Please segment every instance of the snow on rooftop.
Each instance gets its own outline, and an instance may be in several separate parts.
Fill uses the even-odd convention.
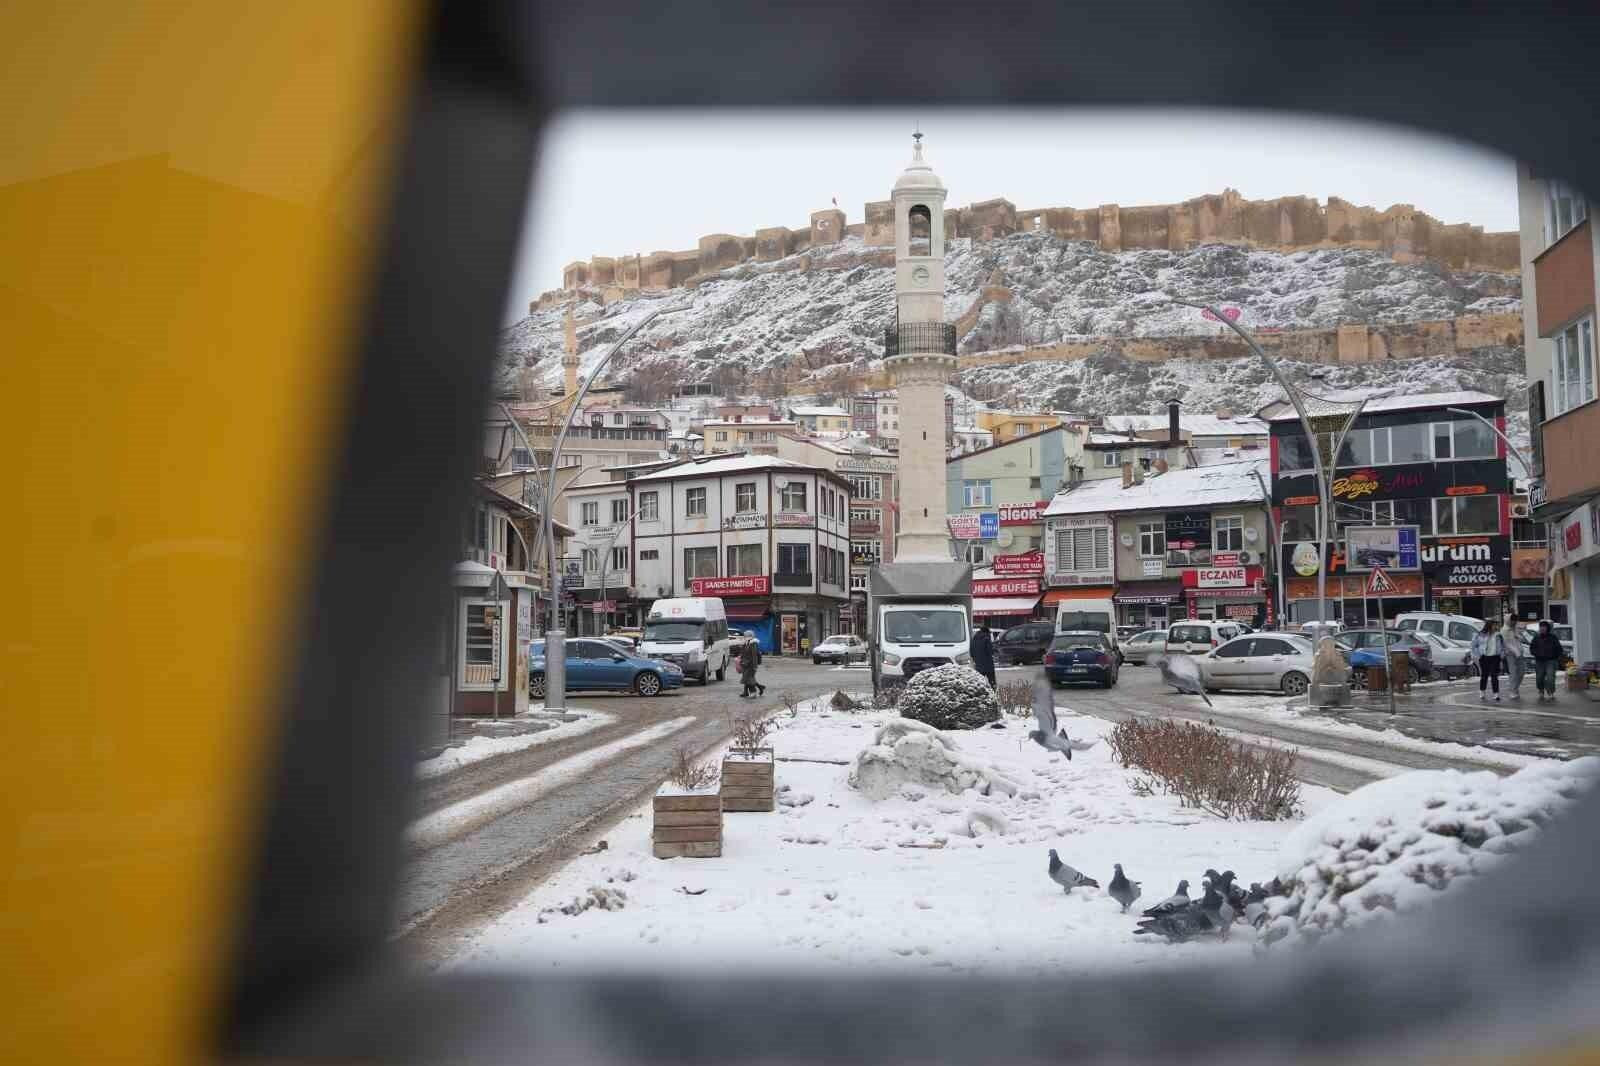
[[[835,417],[849,417],[849,412],[840,407],[834,406],[794,406],[789,409],[789,415],[794,416],[816,417],[820,416]]]
[[[1233,503],[1262,503],[1266,500],[1262,485],[1271,476],[1269,459],[1262,459],[1169,471],[1155,476],[1147,473],[1141,483],[1124,488],[1119,477],[1084,482],[1072,489],[1057,495],[1043,512],[1044,516],[1110,513],[1164,509],[1196,509]]]
[[[677,478],[689,476],[708,477],[755,470],[776,469],[810,470],[809,465],[773,456],[737,454],[700,460],[693,460],[651,473],[641,475],[632,480],[636,482]]]
[[[1192,414],[1180,411],[1179,418],[1180,430],[1195,436],[1232,436],[1265,435],[1268,430],[1265,422],[1250,415],[1223,416],[1212,414]],[[1106,429],[1131,432],[1167,430],[1170,417],[1166,414],[1135,414],[1106,415],[1103,423]]]
[[[1505,402],[1504,398],[1478,391],[1452,391],[1446,392],[1382,396],[1368,401],[1362,413],[1416,410]],[[1365,394],[1359,390],[1348,390],[1317,394],[1328,400],[1354,404]],[[1287,421],[1298,417],[1292,406],[1288,407],[1268,416],[1268,421],[1275,422]]]

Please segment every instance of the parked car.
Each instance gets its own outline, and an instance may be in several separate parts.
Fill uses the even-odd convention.
[[[847,634],[837,634],[826,638],[812,649],[812,660],[814,664],[831,663],[847,664],[853,662],[865,662],[868,654],[867,646],[864,640],[858,636]]]
[[[1044,670],[1052,686],[1070,683],[1097,683],[1106,688],[1115,686],[1118,675],[1118,665],[1115,646],[1106,632],[1085,630],[1056,634],[1042,660]]]
[[[1019,624],[1004,631],[994,643],[994,652],[997,665],[1017,665],[1041,662],[1054,637],[1054,624],[1049,621],[1037,621]]]
[[[636,652],[638,644],[637,638],[624,632],[610,631],[601,639],[617,644],[630,652]]]
[[[1443,636],[1450,640],[1470,642],[1474,635],[1483,628],[1483,620],[1461,615],[1432,612],[1409,612],[1397,615],[1394,625],[1399,630],[1419,630]]]
[[[1444,678],[1475,676],[1479,669],[1471,653],[1470,644],[1452,641],[1437,634],[1416,630],[1416,635],[1428,642],[1431,646],[1435,672]]]
[[[666,690],[680,688],[684,682],[684,673],[675,663],[636,655],[616,643],[597,638],[576,638],[565,640],[565,690],[569,692],[593,690],[631,691],[643,696],[655,696]],[[545,661],[546,653],[545,640],[536,640],[529,645],[529,694],[536,699],[544,698],[546,681]]]
[[[1352,669],[1363,673],[1366,666],[1384,664],[1389,650],[1402,650],[1407,653],[1410,666],[1409,682],[1430,679],[1435,676],[1433,654],[1434,646],[1415,632],[1375,628],[1347,630],[1333,637],[1336,643],[1349,654]]]
[[[1290,634],[1251,634],[1236,637],[1194,659],[1207,690],[1233,689],[1278,691],[1292,697],[1307,692],[1313,672],[1312,666],[1314,650],[1309,640]]]
[[[1145,630],[1145,627],[1134,625],[1120,625],[1116,627],[1116,641],[1119,646],[1124,642],[1132,638]]]
[[[1168,627],[1163,650],[1168,654],[1204,655],[1223,643],[1240,635],[1243,631],[1239,624],[1228,620],[1194,620],[1174,623]]]
[[[1119,651],[1124,663],[1144,664],[1149,662],[1151,657],[1164,654],[1167,631],[1162,629],[1151,629],[1137,634],[1119,644]]]

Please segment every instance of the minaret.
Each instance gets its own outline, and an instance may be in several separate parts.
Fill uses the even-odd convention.
[[[577,375],[579,362],[575,315],[569,308],[564,317],[564,348],[562,358],[562,365],[564,373],[564,396],[567,404],[571,403],[578,390]]]
[[[895,236],[897,323],[886,332],[886,367],[897,392],[900,413],[899,472],[900,524],[895,550],[896,562],[951,561],[946,515],[944,388],[956,369],[954,326],[944,323],[944,220],[945,186],[924,160],[920,131],[914,134],[913,159],[892,190]]]

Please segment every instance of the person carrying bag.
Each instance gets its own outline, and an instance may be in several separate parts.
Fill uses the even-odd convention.
[[[1486,700],[1486,691],[1492,684],[1495,702],[1501,701],[1498,679],[1505,642],[1497,630],[1497,624],[1493,621],[1486,621],[1483,628],[1472,638],[1471,653],[1478,664],[1480,675],[1480,701]]]

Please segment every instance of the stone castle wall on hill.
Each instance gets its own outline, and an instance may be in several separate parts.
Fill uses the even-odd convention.
[[[946,236],[989,240],[1020,232],[1047,232],[1062,239],[1094,241],[1108,251],[1160,248],[1181,250],[1200,243],[1225,242],[1281,250],[1344,246],[1376,249],[1400,261],[1433,260],[1457,270],[1521,271],[1518,232],[1489,232],[1469,224],[1445,224],[1406,203],[1379,210],[1330,197],[1324,205],[1313,197],[1298,196],[1267,200],[1246,200],[1235,189],[1174,204],[1125,207],[1113,203],[1084,209],[1066,207],[1020,210],[1003,198],[945,211]],[[744,262],[769,262],[857,235],[871,248],[893,245],[893,217],[890,201],[865,203],[862,222],[850,224],[837,206],[813,212],[806,228],[769,227],[748,236],[713,234],[700,238],[695,249],[616,257],[600,256],[566,265],[561,288],[544,294],[530,305],[530,311],[560,299],[562,293],[587,288],[618,296],[637,290],[660,290],[696,284],[699,279]]]

